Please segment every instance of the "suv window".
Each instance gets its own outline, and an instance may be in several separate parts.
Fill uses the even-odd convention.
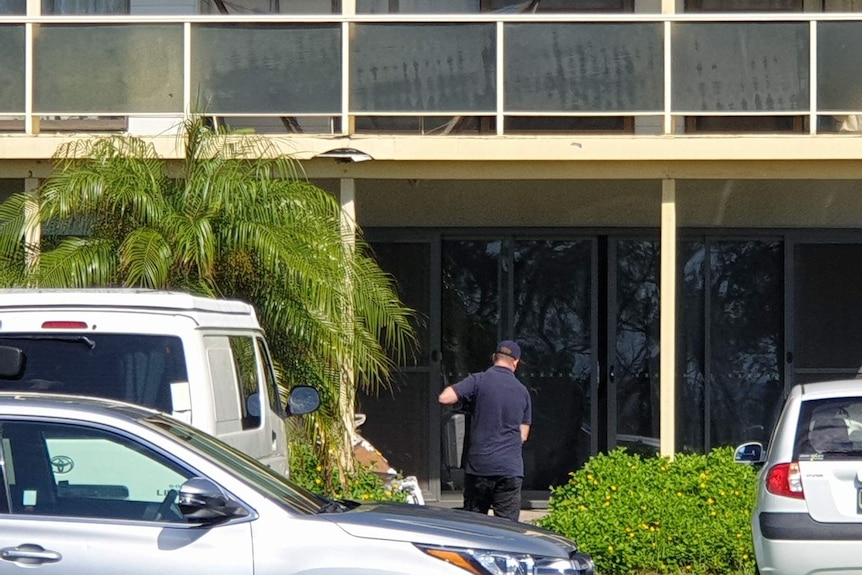
[[[810,400],[803,402],[798,423],[794,454],[797,459],[818,459],[862,457],[862,398],[834,398],[821,400]]]
[[[186,522],[176,505],[178,488],[193,475],[165,457],[125,438],[103,430],[79,425],[36,422],[0,422],[1,450],[11,513],[130,520]]]
[[[169,414],[172,410],[170,383],[188,380],[184,350],[180,338],[172,336],[130,334],[100,334],[73,332],[58,332],[51,334],[4,334],[0,339],[0,344],[14,346],[23,350],[27,358],[24,375],[16,380],[0,380],[0,389],[14,391],[49,391],[79,395],[87,395],[125,401],[156,409]]]

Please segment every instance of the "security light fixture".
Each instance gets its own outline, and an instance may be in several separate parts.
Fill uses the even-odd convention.
[[[317,155],[316,158],[332,158],[341,163],[354,163],[372,160],[375,159],[368,154],[353,148],[338,148]]]

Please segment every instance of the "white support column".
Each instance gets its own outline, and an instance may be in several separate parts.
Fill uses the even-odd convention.
[[[352,358],[346,356],[342,361],[341,378],[339,392],[339,411],[344,429],[343,446],[346,451],[353,444],[355,425],[355,392],[356,388],[355,377],[352,367]],[[351,178],[342,178],[340,182],[339,201],[341,209],[341,237],[345,245],[344,249],[352,253],[355,248],[356,230],[355,195],[355,180]],[[351,335],[353,332],[353,311],[351,305],[348,301],[345,313],[345,328]],[[353,460],[345,451],[342,455],[342,464],[349,470],[353,470]],[[345,279],[348,283],[346,293],[352,293],[349,274]]]
[[[664,179],[662,184],[661,231],[660,308],[660,455],[673,457],[676,450],[675,442],[676,418],[675,410],[676,402],[675,378],[676,364],[676,262],[677,240],[676,203],[676,182],[672,179]]]
[[[25,264],[28,271],[38,266],[39,262],[40,249],[42,230],[38,210],[38,206],[35,201],[28,201],[25,208],[26,229],[25,234]],[[36,178],[25,178],[24,183],[24,189],[25,193],[30,194],[36,191],[41,181]]]
[[[40,129],[39,118],[33,112],[34,94],[33,87],[34,81],[33,48],[35,40],[35,36],[38,32],[39,24],[27,23],[25,26],[25,133],[28,135],[38,134]],[[26,12],[28,17],[36,17],[41,16],[41,0],[27,0],[26,5]]]

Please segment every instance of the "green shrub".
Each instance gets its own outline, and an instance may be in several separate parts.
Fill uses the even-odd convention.
[[[290,445],[290,479],[295,483],[315,493],[321,493],[333,499],[347,499],[359,501],[387,501],[406,502],[406,494],[397,489],[397,477],[393,485],[387,485],[382,478],[367,468],[359,468],[348,478],[346,490],[339,488],[334,492],[325,492],[323,487],[326,483],[323,476],[324,468],[313,449],[305,443],[293,442]],[[339,479],[337,470],[334,485],[340,485]]]
[[[750,522],[750,514],[754,499],[755,471],[752,467],[734,463],[732,448],[719,448],[706,455],[681,454],[672,459],[657,456],[643,457],[621,448],[592,458],[582,469],[572,473],[567,484],[552,488],[548,515],[539,521],[540,525],[575,540],[582,550],[592,555],[601,575],[619,575],[641,570],[668,573],[721,574],[731,572],[754,572],[754,561]]]

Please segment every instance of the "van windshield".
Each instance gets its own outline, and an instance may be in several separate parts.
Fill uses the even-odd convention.
[[[48,391],[58,393],[93,396],[124,401],[156,409],[168,413],[172,413],[171,383],[188,380],[181,339],[174,336],[159,335],[59,332],[31,334],[21,333],[0,335],[0,344],[21,348],[26,358],[23,374],[14,379],[0,379],[0,391]]]

